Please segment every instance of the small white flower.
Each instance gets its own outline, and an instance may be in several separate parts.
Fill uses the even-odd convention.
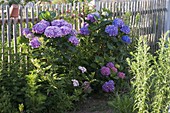
[[[72,79],[73,85],[75,87],[79,86],[79,84],[78,80],[74,79]]]
[[[84,67],[80,66],[79,65],[78,69],[81,70],[82,73],[84,73],[88,70]]]

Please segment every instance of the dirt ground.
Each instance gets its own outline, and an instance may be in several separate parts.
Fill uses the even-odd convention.
[[[105,98],[101,98],[103,99],[96,97],[98,98],[94,97],[89,97],[87,100],[79,104],[77,108],[73,111],[71,112],[67,112],[70,113],[115,113],[111,110],[113,109],[110,109],[107,103],[108,101],[109,100]]]

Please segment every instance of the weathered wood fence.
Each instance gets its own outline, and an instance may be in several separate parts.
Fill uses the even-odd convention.
[[[130,25],[132,29],[132,33],[139,36],[147,36],[150,43],[150,45],[153,51],[157,48],[156,44],[163,33],[164,33],[169,29],[170,23],[168,19],[170,18],[170,0],[139,0],[135,1],[113,2],[95,2],[96,8],[98,10],[102,10],[100,9],[104,8],[108,9],[114,13],[113,18],[120,17],[127,12],[131,13],[130,20]],[[0,9],[1,13],[0,14],[0,23],[1,27],[0,36],[1,34],[0,43],[0,47],[1,51],[0,53],[2,62],[8,62],[9,65],[11,62],[15,62],[15,57],[12,58],[11,55],[16,54],[20,59],[20,63],[23,59],[23,65],[29,65],[27,56],[21,56],[22,52],[24,54],[21,47],[18,47],[17,40],[18,40],[17,36],[22,36],[22,29],[29,26],[37,21],[39,12],[42,11],[48,10],[55,11],[57,15],[64,14],[64,13],[68,16],[72,16],[72,14],[76,11],[78,12],[77,16],[81,15],[81,13],[83,9],[81,8],[86,4],[82,3],[76,3],[72,4],[60,4],[62,5],[54,4],[45,4],[41,6],[37,5],[33,7],[26,7],[20,6],[19,16],[17,19],[11,18],[10,19],[10,15],[9,6],[1,6]],[[79,20],[75,20],[73,24],[75,29],[79,30],[82,25],[83,21]],[[139,15],[139,21],[136,21],[136,16]],[[26,68],[30,66],[25,66],[23,70],[27,70]],[[133,29],[138,30],[133,32]]]

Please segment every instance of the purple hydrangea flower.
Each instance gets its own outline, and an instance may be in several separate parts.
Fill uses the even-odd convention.
[[[85,26],[80,29],[80,34],[85,35],[89,35],[90,33],[89,29],[88,28],[89,25],[86,23],[83,25]]]
[[[64,36],[70,34],[72,30],[72,29],[66,26],[63,26],[60,28]]]
[[[123,27],[124,25],[124,23],[122,19],[118,18],[114,19],[114,21],[112,22],[112,26],[113,25],[120,27]]]
[[[30,33],[31,33],[29,28],[25,28],[22,30],[22,34],[25,36],[26,36]]]
[[[30,33],[26,35],[26,38],[32,39],[34,36],[34,34],[32,33]]]
[[[70,42],[74,45],[76,46],[80,43],[79,39],[74,36],[69,36],[71,37],[67,40]]]
[[[69,33],[73,36],[76,36],[77,35],[77,31],[72,29],[71,33]]]
[[[49,22],[45,20],[42,20],[38,23],[42,23],[48,25],[46,26],[50,26],[50,22]]]
[[[72,25],[64,20],[62,19],[60,20],[53,20],[51,23],[52,26],[56,26],[60,27],[65,26],[70,27],[68,28],[72,29]]]
[[[87,20],[91,21],[92,22],[96,22],[97,21],[95,17],[99,18],[100,17],[99,13],[91,13],[93,14],[88,14],[87,16]]]
[[[124,26],[120,29],[123,33],[128,34],[130,33],[130,29],[129,26],[125,26],[127,25]]]
[[[34,37],[30,42],[29,45],[33,47],[34,48],[38,48],[41,44],[38,39],[38,37]]]
[[[113,92],[115,88],[114,85],[114,81],[113,80],[109,80],[109,81],[104,83],[102,87],[103,91],[108,92]]]
[[[114,67],[114,64],[111,62],[107,63],[106,66],[110,68]]]
[[[63,35],[63,34],[60,28],[56,26],[50,26],[46,28],[44,34],[45,36],[51,38],[62,37]]]
[[[110,69],[107,67],[103,66],[100,70],[101,74],[105,76],[109,76],[110,74]]]
[[[117,36],[118,34],[118,27],[113,25],[110,25],[105,28],[105,32],[109,34],[109,36]]]
[[[46,24],[42,23],[38,23],[34,25],[32,29],[32,32],[35,33],[40,34],[44,33],[45,30],[48,26]]]
[[[87,16],[87,20],[92,21],[90,22],[95,22],[96,20],[95,16],[96,17],[100,18],[98,17],[101,16],[97,13],[91,13],[93,14],[88,14]]]
[[[118,77],[124,79],[125,77],[125,73],[121,72],[118,72]]]
[[[126,35],[127,36],[122,36],[122,41],[123,41],[128,44],[132,43],[131,42],[131,41],[130,37]]]
[[[60,27],[64,25],[65,21],[66,20],[60,19],[62,20],[53,20],[51,23],[52,26],[56,26]]]

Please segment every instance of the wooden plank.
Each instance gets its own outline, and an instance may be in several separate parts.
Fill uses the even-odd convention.
[[[5,7],[1,6],[2,9],[0,10],[2,11],[1,14],[2,21],[1,28],[1,35],[2,41],[1,39],[2,45],[1,44],[2,50],[1,49],[2,54],[1,58],[2,62],[2,71],[4,67],[4,58],[5,60],[4,56],[5,52],[4,53],[5,47],[4,49],[5,42],[5,38],[4,34],[5,36],[4,30],[5,32],[5,28],[4,15],[4,8]]]
[[[34,24],[34,19],[35,21],[34,16],[34,7],[31,7],[31,12],[32,24]]]
[[[11,7],[7,6],[6,5],[6,9],[7,13],[6,14],[8,23],[7,24],[7,39],[8,53],[8,70],[10,70],[11,62],[11,26],[10,13],[9,8]]]
[[[16,26],[17,21],[16,17],[13,22],[13,36],[14,46],[13,44],[14,48],[14,54],[16,55],[17,53],[17,29],[16,31],[17,27],[17,24]],[[17,56],[15,56],[14,60],[15,59],[16,61]]]
[[[28,7],[25,7],[25,13],[26,25],[25,23],[26,26],[24,27],[29,28],[29,24],[28,15]],[[32,20],[32,19],[31,18],[31,20]]]
[[[73,29],[76,29],[77,28],[76,23],[77,23],[75,17],[75,13],[74,15],[75,12],[74,11],[76,11],[76,5],[78,4],[74,3],[73,2],[73,16],[74,20],[73,25]]]
[[[78,17],[81,13],[80,8],[81,8],[80,5],[81,5],[79,1],[77,4]],[[81,20],[79,16],[77,26],[77,30],[80,30],[81,26]]]

